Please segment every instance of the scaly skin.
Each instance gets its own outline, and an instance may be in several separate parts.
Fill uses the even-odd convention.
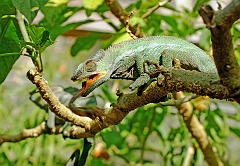
[[[212,73],[217,73],[216,67],[214,61],[202,50],[193,44],[179,38],[168,36],[153,36],[151,37],[141,38],[139,39],[127,41],[114,45],[110,47],[106,50],[100,50],[94,54],[87,60],[79,65],[77,69],[71,79],[74,81],[78,81],[79,80],[83,81],[83,89],[79,95],[82,96],[86,96],[96,88],[106,81],[110,78],[117,79],[127,79],[134,80],[134,83],[130,85],[130,88],[133,89],[137,88],[145,84],[150,80],[150,76],[144,73],[144,69],[143,64],[145,60],[155,62],[166,67],[173,67],[174,60],[177,59],[180,63],[182,68],[189,70],[196,70],[201,72]],[[149,66],[149,70],[154,70],[154,66]],[[82,80],[87,79],[87,82]]]

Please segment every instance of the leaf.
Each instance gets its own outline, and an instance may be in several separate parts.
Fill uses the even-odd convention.
[[[68,8],[67,3],[63,2],[59,4],[54,3],[52,4],[49,3],[41,9],[42,13],[46,16],[40,21],[39,25],[43,26],[44,27],[49,31],[51,39],[54,40],[60,35],[70,30],[72,30],[81,25],[88,23],[93,22],[93,20],[87,20],[70,23],[67,23],[66,25],[66,21],[77,12],[84,9],[83,7],[69,7]]]
[[[16,7],[27,19],[30,23],[31,23],[36,16],[38,11],[39,11],[39,9],[43,7],[47,2],[49,0],[12,0],[14,7]]]
[[[75,43],[73,45],[71,49],[71,54],[72,56],[76,56],[79,51],[84,50],[88,50],[94,46],[94,45],[97,41],[98,40],[103,38],[103,36],[95,34],[91,33],[93,34],[87,35],[89,36],[84,36],[77,39]]]
[[[200,37],[199,46],[205,50],[210,50],[211,46],[211,42],[210,41],[211,34],[209,30],[205,29],[202,31],[202,33]]]
[[[1,68],[0,73],[0,84],[3,82],[12,68],[13,65],[18,58],[19,58],[20,54],[19,54],[21,49],[19,44],[22,37],[17,23],[16,20],[9,17],[5,18],[1,18],[0,21],[0,54],[3,56],[0,56],[0,64]],[[5,54],[8,53],[10,54]]]
[[[168,25],[174,29],[175,27],[177,30],[178,24],[176,18],[175,18],[172,16],[164,16],[162,15],[161,17]]]
[[[112,103],[116,101],[117,96],[115,95],[116,94],[111,91],[108,90],[110,89],[107,84],[105,84],[101,86],[101,90],[103,91],[103,95],[106,96],[107,100],[111,102],[109,103]]]
[[[197,0],[194,6],[193,11],[194,12],[196,12],[203,3],[206,3],[210,1],[211,0]]]
[[[96,106],[97,105],[97,101],[95,96],[91,96],[90,98],[89,96],[89,99],[86,103],[85,105],[88,106]]]
[[[102,138],[105,143],[106,143],[106,147],[109,148],[113,145],[117,146],[119,148],[126,146],[126,144],[123,144],[124,140],[124,139],[121,135],[119,131],[115,131],[111,130],[111,132],[108,128],[108,130],[106,130],[102,132],[101,133]]]
[[[93,0],[83,0],[83,5],[85,9],[93,10],[97,9],[98,6],[103,5],[101,4],[105,1],[103,0],[97,0],[99,1]]]
[[[235,127],[230,127],[230,131],[234,133],[234,134],[240,138],[240,128],[235,128],[237,127],[233,128]]]
[[[49,36],[49,32],[44,29],[46,28],[41,27],[37,27],[33,25],[29,26],[28,25],[28,30],[29,36],[31,40],[32,44],[29,44],[32,46],[41,53],[49,46],[53,44],[53,42],[50,38]]]
[[[51,39],[55,40],[58,36],[65,33],[66,32],[70,30],[72,30],[76,28],[81,25],[88,23],[93,22],[93,20],[86,20],[84,21],[77,22],[75,23],[71,23],[64,26],[60,25],[57,25],[49,31],[50,33]]]
[[[103,3],[99,6],[98,7],[95,11],[95,12],[103,14],[105,12],[109,10],[108,6],[104,3]]]
[[[50,3],[51,1],[49,3],[44,6],[41,10],[45,17],[44,18],[40,23],[41,24],[47,24],[43,27],[47,27],[48,26],[50,27],[48,28],[53,27],[62,23],[65,21],[76,12],[76,8],[78,12],[78,9],[80,8],[67,7],[67,2],[65,3],[55,4],[57,3]]]
[[[115,44],[123,42],[123,41],[132,40],[131,36],[130,36],[127,32],[123,34],[113,41],[112,44]]]
[[[84,138],[84,144],[83,151],[80,158],[78,165],[80,166],[84,166],[86,162],[87,157],[88,157],[89,152],[90,148],[91,150],[92,144],[91,142],[88,142],[87,138]]]
[[[54,43],[50,38],[50,36],[49,32],[45,30],[42,35],[42,39],[40,45],[40,53],[41,53],[48,47]]]
[[[75,92],[79,90],[78,89],[74,87],[66,87],[68,88],[64,88],[64,91],[73,95],[73,94],[77,93]]]
[[[139,8],[146,9],[151,8],[152,7],[159,3],[159,0],[154,0],[148,1],[144,0],[146,1],[141,1],[141,7]]]
[[[41,43],[42,37],[42,35],[45,30],[45,28],[41,27],[37,27],[33,25],[29,26],[28,25],[27,31],[28,29],[29,36],[32,42],[37,45]]]
[[[0,7],[0,18],[5,15],[15,15],[16,12],[11,0],[1,0]]]

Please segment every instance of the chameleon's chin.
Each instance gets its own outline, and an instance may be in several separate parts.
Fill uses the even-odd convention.
[[[83,81],[82,84],[82,89],[81,96],[86,96],[90,93],[89,91],[86,95],[87,90],[91,87],[92,87],[95,82],[100,78],[104,76],[106,74],[102,74],[103,73],[99,74],[94,74],[86,78],[85,77],[86,81]],[[95,89],[94,87],[93,89]]]

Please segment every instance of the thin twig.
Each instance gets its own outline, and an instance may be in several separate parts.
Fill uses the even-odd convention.
[[[132,38],[133,39],[135,40],[139,38],[134,34],[132,32],[130,29],[130,19],[134,12],[133,10],[128,16],[128,19],[126,21],[126,30],[127,32]]]
[[[161,7],[168,3],[169,1],[170,3],[170,0],[166,0],[161,2],[160,2],[156,5],[150,9],[144,14],[143,14],[142,18],[144,19],[148,17],[160,7]]]
[[[186,156],[184,158],[182,166],[189,166],[191,164],[191,160],[194,154],[194,147],[193,146],[189,146],[187,149]]]
[[[178,106],[186,102],[190,102],[189,101],[198,97],[198,95],[193,94],[188,96],[187,96],[183,98],[181,98],[177,100],[174,100],[163,102],[158,103],[162,106]]]

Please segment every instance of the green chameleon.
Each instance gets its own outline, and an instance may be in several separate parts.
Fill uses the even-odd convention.
[[[151,37],[139,38],[139,39],[121,42],[121,43],[114,45],[105,50],[105,51],[101,49],[89,57],[89,59],[79,65],[77,69],[74,73],[71,79],[73,81],[82,81],[82,87],[81,92],[79,92],[78,96],[87,96],[91,92],[109,79],[125,79],[134,80],[134,82],[130,85],[130,89],[138,88],[146,84],[150,80],[150,76],[146,73],[144,73],[144,65],[143,65],[146,60],[157,63],[165,67],[169,68],[174,66],[174,60],[176,59],[180,62],[181,68],[188,70],[196,70],[200,72],[213,73],[218,73],[213,59],[209,56],[202,50],[193,44],[179,38],[168,36],[153,36]],[[150,70],[154,70],[154,66],[150,66]]]

